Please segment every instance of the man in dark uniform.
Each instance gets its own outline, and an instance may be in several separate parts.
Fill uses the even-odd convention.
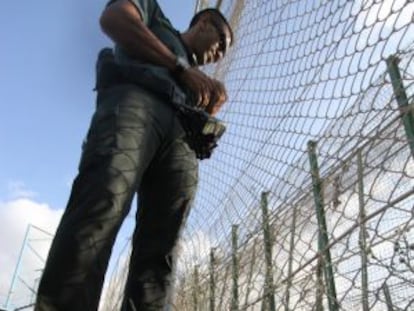
[[[176,31],[161,10],[156,0],[112,0],[107,5],[100,20],[103,31],[115,42],[112,64],[118,70],[116,74],[98,62],[97,105],[85,142],[77,176],[74,181],[70,198],[54,239],[39,287],[35,311],[92,311],[97,310],[110,254],[118,231],[129,210],[134,193],[138,193],[138,206],[136,226],[132,239],[132,251],[122,310],[166,310],[173,281],[172,277],[176,259],[174,250],[195,195],[198,175],[198,154],[188,141],[188,133],[173,101],[164,90],[166,86],[188,96],[185,103],[215,116],[228,97],[222,83],[207,76],[196,67],[216,61],[223,57],[232,43],[233,35],[229,24],[220,12],[214,9],[208,9],[200,12],[193,18],[187,31],[181,34]]]

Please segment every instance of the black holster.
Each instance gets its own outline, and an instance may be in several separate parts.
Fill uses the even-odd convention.
[[[96,65],[96,90],[101,90],[115,85],[129,83],[135,84],[148,90],[172,103],[178,114],[182,125],[187,135],[187,143],[195,152],[198,159],[205,159],[210,157],[218,141],[225,131],[225,125],[219,120],[201,109],[193,107],[187,95],[176,85],[172,81],[163,78],[156,75],[144,65],[143,66],[131,64],[120,64],[115,61],[113,52],[111,48],[105,48],[100,51]]]

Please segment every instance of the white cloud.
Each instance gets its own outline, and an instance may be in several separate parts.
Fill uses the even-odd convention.
[[[130,259],[130,249],[125,248],[123,252],[120,253],[112,270],[107,272],[101,298],[99,310],[119,310],[122,302],[122,294],[125,284],[127,276],[129,257]]]
[[[53,236],[64,209],[54,209],[46,203],[40,203],[32,198],[37,194],[27,189],[23,182],[9,182],[8,187],[8,200],[0,200],[0,309],[5,304],[12,280],[23,244],[26,232],[30,226],[27,243],[24,250],[14,292],[10,301],[10,308],[20,307],[32,303],[36,297],[29,288],[36,289]],[[101,306],[108,304],[115,294],[121,295],[115,291],[126,274],[122,269],[127,267],[126,262],[128,257],[123,246],[122,250],[115,246],[113,253],[113,261],[119,260],[119,264],[115,262],[110,267],[104,287]],[[121,231],[118,243],[125,244],[125,236],[130,236],[131,222],[127,219]],[[115,281],[115,285],[109,281]],[[108,288],[110,285],[115,288]]]
[[[206,233],[200,230],[196,230],[198,231],[186,235],[180,240],[179,245],[177,251],[179,254],[179,258],[177,268],[178,273],[186,273],[193,270],[196,265],[208,266],[210,255],[211,248],[217,244],[211,239],[213,238]]]
[[[32,191],[28,189],[27,188],[23,182],[19,181],[10,181],[7,186],[9,194],[12,199],[23,198],[32,198],[36,197],[37,193]]]
[[[28,191],[19,191],[24,189],[24,185],[20,183],[15,183],[13,196],[20,194],[21,197],[5,202],[0,201],[0,305],[5,302],[12,280],[13,275],[19,258],[19,253],[22,248],[25,235],[29,225],[32,225],[29,231],[27,243],[24,249],[15,289],[11,301],[11,305],[17,307],[28,303],[34,297],[28,287],[36,287],[51,241],[52,236],[54,232],[62,214],[62,210],[54,210],[46,204],[37,202],[28,198],[24,195],[32,192]],[[45,233],[49,231],[50,235]]]

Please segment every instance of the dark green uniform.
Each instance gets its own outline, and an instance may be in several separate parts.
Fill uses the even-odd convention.
[[[124,219],[128,213],[133,196],[138,191],[138,206],[136,226],[132,241],[132,254],[122,310],[163,310],[171,288],[173,271],[176,257],[174,251],[195,194],[197,182],[198,164],[194,151],[185,143],[185,133],[174,109],[169,102],[152,91],[131,83],[125,83],[98,90],[97,106],[84,146],[78,174],[74,182],[70,198],[54,239],[39,287],[36,311],[97,311],[105,274],[115,237]],[[184,47],[178,33],[164,16],[155,0],[131,0],[140,11],[146,25],[176,54],[187,57]],[[115,61],[125,64],[132,62],[120,48],[115,47]],[[154,74],[174,81],[166,69],[149,65]]]

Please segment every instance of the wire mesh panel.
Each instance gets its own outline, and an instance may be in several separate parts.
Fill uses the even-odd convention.
[[[414,1],[405,0],[383,1],[368,0],[290,1],[221,0],[217,1],[202,1],[195,7],[219,6],[229,20],[235,35],[234,46],[217,66],[206,66],[205,71],[224,82],[230,99],[218,116],[227,123],[227,130],[212,158],[201,162],[198,195],[180,243],[180,257],[177,267],[174,305],[177,310],[213,311],[218,310],[316,310],[414,310],[414,187],[414,115],[412,110],[414,89]],[[127,267],[122,260],[108,287],[103,310],[117,310],[119,306]]]
[[[201,163],[200,182],[197,198],[182,239],[181,256],[178,269],[176,308],[180,310],[414,310],[414,215],[413,208],[414,192],[413,131],[414,45],[414,1],[271,1],[224,1],[210,1],[211,6],[218,4],[232,24],[236,42],[224,60],[216,66],[208,66],[205,70],[225,82],[230,100],[218,116],[227,123],[227,130],[212,158]],[[236,249],[233,242],[232,228],[238,226]],[[198,270],[197,287],[192,286],[195,266]],[[308,148],[310,140],[316,143],[314,152]],[[263,193],[267,199],[263,210]]]

